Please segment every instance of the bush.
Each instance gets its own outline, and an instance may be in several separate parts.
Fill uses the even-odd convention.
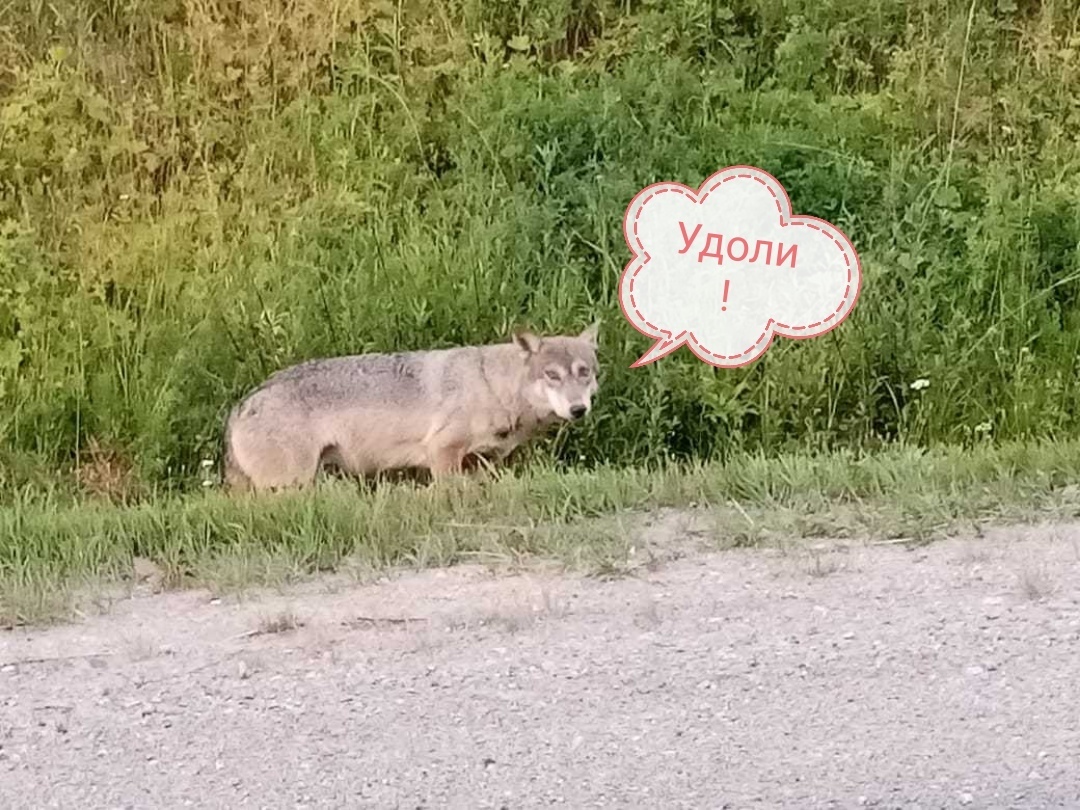
[[[0,32],[0,241],[0,424],[7,450],[0,483],[7,491],[82,461],[89,446],[126,456],[140,481],[166,487],[197,483],[200,460],[219,456],[221,420],[230,404],[275,367],[320,354],[430,347],[502,339],[514,323],[542,330],[577,330],[599,315],[605,379],[596,414],[542,449],[560,463],[642,464],[669,458],[708,458],[727,451],[870,446],[899,439],[916,444],[1075,434],[1078,416],[1078,127],[1076,45],[1067,5],[998,1],[992,14],[965,3],[747,0],[474,2],[396,3],[349,0],[105,3],[15,3]],[[780,340],[753,367],[732,371],[713,370],[682,351],[642,370],[627,367],[649,344],[621,319],[614,291],[628,254],[620,219],[633,194],[652,181],[673,180],[695,186],[717,169],[735,162],[759,165],[786,185],[795,211],[832,220],[851,237],[864,263],[864,291],[851,317],[835,332],[805,344]]]

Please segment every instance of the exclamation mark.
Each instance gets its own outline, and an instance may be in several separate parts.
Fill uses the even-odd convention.
[[[729,289],[730,279],[725,280],[723,298],[723,302],[726,304],[728,300]],[[722,305],[722,311],[726,311],[727,307]]]

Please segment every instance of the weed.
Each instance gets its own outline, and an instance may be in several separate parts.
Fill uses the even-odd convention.
[[[430,4],[316,0],[196,4],[181,14],[161,14],[155,5],[61,1],[19,6],[0,23],[0,469],[0,498],[12,502],[27,487],[82,491],[121,501],[154,498],[153,490],[198,489],[216,479],[202,464],[221,462],[221,423],[230,404],[274,369],[311,356],[501,340],[515,322],[543,330],[573,329],[602,314],[603,392],[592,417],[524,453],[521,459],[587,469],[723,459],[725,454],[952,443],[971,445],[1075,434],[1080,414],[1075,358],[1080,352],[1080,223],[1074,191],[1080,175],[1074,99],[1076,18],[1070,4],[972,4],[822,1],[808,14],[776,11],[773,0],[747,0],[736,15],[697,3],[485,4],[446,0]],[[647,343],[618,318],[617,285],[627,254],[620,221],[631,196],[654,179],[696,184],[727,163],[752,163],[774,174],[789,190],[795,210],[832,220],[855,241],[866,273],[861,301],[841,330],[809,342],[778,341],[753,367],[719,373],[683,351],[645,369],[628,369]]]
[[[292,610],[285,609],[274,615],[264,617],[259,621],[257,635],[279,634],[295,630],[305,625],[304,622],[300,620]]]
[[[1043,566],[1025,566],[1017,576],[1018,587],[1022,595],[1026,598],[1033,601],[1039,601],[1051,595],[1055,589],[1054,582]]]
[[[209,586],[218,593],[292,582],[327,570],[360,571],[367,577],[389,567],[499,561],[502,566],[547,557],[575,570],[606,576],[627,576],[671,558],[685,543],[685,529],[698,521],[721,538],[745,531],[750,518],[756,530],[752,542],[768,544],[800,536],[799,525],[819,536],[846,532],[866,539],[935,538],[978,521],[1070,518],[1080,506],[1077,489],[1050,486],[1052,474],[1077,478],[1080,448],[1074,441],[1034,445],[1027,443],[916,453],[894,450],[857,458],[846,452],[809,456],[797,453],[766,460],[751,454],[708,465],[673,466],[657,471],[618,467],[574,472],[542,467],[484,485],[418,490],[410,484],[390,485],[360,497],[347,483],[331,481],[304,493],[233,498],[212,491],[186,496],[167,495],[128,507],[90,499],[75,504],[26,496],[15,505],[0,507],[0,620],[10,623],[51,616],[85,586],[130,577],[133,557],[153,560],[165,587]],[[685,507],[696,502],[694,518],[667,520],[655,536],[638,524],[644,511],[661,507]]]
[[[818,1],[811,16],[766,0],[745,0],[737,14],[699,2],[371,3],[353,0],[203,2],[166,15],[157,5],[59,1],[13,5],[0,25],[0,621],[52,616],[82,587],[122,577],[134,556],[156,561],[166,588],[200,583],[231,590],[355,564],[359,577],[392,565],[440,565],[468,559],[512,564],[540,553],[611,576],[636,571],[635,546],[615,516],[643,508],[709,504],[721,545],[781,542],[786,534],[930,539],[962,521],[1075,508],[1080,346],[1080,153],[1074,4]],[[515,323],[543,331],[578,329],[599,314],[604,382],[592,416],[525,450],[509,472],[456,492],[393,481],[372,491],[338,480],[296,498],[225,500],[218,492],[222,421],[232,403],[277,368],[313,356],[503,340]],[[843,328],[810,342],[780,340],[752,367],[719,372],[682,351],[644,369],[628,368],[648,343],[619,319],[618,279],[627,257],[621,217],[633,194],[656,179],[695,184],[728,163],[753,163],[779,178],[797,211],[831,220],[855,242],[865,273],[860,302]]]

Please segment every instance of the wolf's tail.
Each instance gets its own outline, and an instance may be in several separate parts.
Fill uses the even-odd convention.
[[[226,420],[223,441],[223,473],[222,477],[227,491],[232,492],[245,492],[251,489],[251,479],[244,473],[237,460],[232,444],[233,422],[237,412],[235,407],[229,414]]]

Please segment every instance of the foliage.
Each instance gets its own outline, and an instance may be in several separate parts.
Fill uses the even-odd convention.
[[[542,330],[576,330],[600,316],[605,379],[597,413],[543,449],[560,464],[638,464],[743,451],[870,446],[899,439],[918,444],[1076,435],[1078,413],[1080,178],[1080,11],[1066,3],[814,0],[497,0],[268,0],[15,1],[0,17],[0,481],[5,492],[102,458],[126,458],[139,482],[170,486],[197,485],[201,460],[219,457],[221,420],[230,404],[275,367],[315,355],[497,341],[516,323]],[[651,181],[672,180],[694,185],[729,163],[752,163],[770,172],[788,188],[795,211],[829,219],[845,230],[863,258],[864,289],[856,310],[840,330],[806,343],[780,341],[748,369],[717,372],[682,351],[640,371],[627,367],[649,345],[620,316],[614,290],[628,253],[621,234],[621,215],[632,196]]]

